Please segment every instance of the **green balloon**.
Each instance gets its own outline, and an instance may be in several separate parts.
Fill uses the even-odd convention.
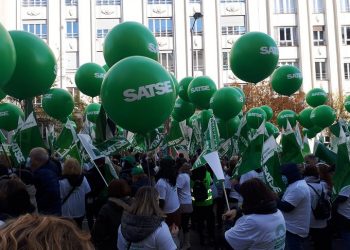
[[[313,127],[314,125],[311,120],[310,117],[311,113],[313,109],[309,107],[310,108],[306,108],[299,113],[298,119],[300,124],[305,128],[309,129]]]
[[[11,77],[15,69],[16,65],[16,52],[14,44],[10,35],[8,31],[4,28],[2,24],[0,22],[0,77],[0,87],[3,87],[8,81]]]
[[[203,133],[207,130],[209,121],[210,119],[213,115],[213,114],[212,110],[202,110],[199,114],[199,120],[201,127],[201,132]]]
[[[159,63],[146,57],[138,56],[133,56],[124,59],[113,66],[105,77],[101,89],[101,98],[103,107],[110,118],[117,124],[125,129],[134,133],[138,133],[145,134],[161,125],[170,115],[174,107],[176,96],[176,90],[170,75]]]
[[[180,122],[186,119],[191,117],[194,113],[195,111],[195,107],[192,103],[188,102],[185,101],[180,98],[178,98],[175,103],[174,109],[172,113],[172,117],[177,121]]]
[[[350,96],[347,96],[344,103],[344,106],[347,111],[350,112]]]
[[[316,107],[320,105],[322,105],[326,103],[328,99],[328,95],[327,94],[323,89],[319,88],[314,88],[309,91],[306,96],[306,103],[312,107]]]
[[[271,120],[273,116],[273,112],[272,108],[267,105],[262,105],[264,106],[259,107],[264,110],[266,114],[266,121],[267,121]]]
[[[18,124],[19,117],[23,118],[24,120],[24,114],[22,110],[18,107],[15,105],[11,103],[1,103],[0,106],[0,128],[9,131],[13,130],[17,128]]]
[[[78,88],[82,93],[91,97],[94,97],[99,95],[103,79],[105,75],[106,71],[99,65],[95,63],[86,63],[81,66],[80,66],[75,75],[75,81],[76,85]]]
[[[295,127],[297,119],[296,114],[294,111],[290,110],[284,110],[280,112],[277,117],[277,122],[279,127],[286,129],[287,125],[287,120],[288,120],[292,128]]]
[[[191,82],[194,78],[192,77],[186,77],[182,79],[179,83],[179,97],[188,102],[190,101],[188,95],[188,88]]]
[[[6,97],[6,93],[4,93],[0,88],[0,100],[4,99]]]
[[[227,121],[225,121],[221,119],[216,119],[220,135],[220,137],[226,140],[234,136],[237,131],[240,124],[240,120],[238,116],[232,118]]]
[[[173,81],[176,91],[176,96],[180,95],[179,94],[179,84],[176,78],[173,73],[169,73]]]
[[[191,81],[188,87],[187,93],[190,101],[191,102],[199,109],[208,109],[210,105],[210,99],[216,91],[217,89],[215,82],[210,78],[206,76],[201,76],[197,77]]]
[[[279,134],[279,130],[275,125],[270,122],[266,122],[265,125],[265,127],[269,136],[275,136],[273,137],[277,138]]]
[[[142,56],[150,58],[156,61],[158,60],[158,51],[159,53],[158,44],[156,39],[152,33],[147,27],[140,23],[136,22],[124,22],[117,25],[112,29],[110,30],[105,39],[103,49],[104,58],[108,66],[111,67],[116,63],[125,58],[132,56]]]
[[[13,97],[21,100],[26,98],[33,97],[44,94],[50,89],[56,77],[56,60],[53,53],[46,43],[35,35],[31,33],[23,31],[9,31],[16,50],[16,65],[15,70],[11,78],[2,88],[5,93]]]
[[[69,116],[72,112],[74,108],[74,103],[72,95],[66,90],[59,88],[51,88],[47,93],[43,95],[42,102],[42,106],[45,112],[50,116],[58,120],[63,120]]]
[[[106,73],[110,68],[107,64],[106,64],[101,67],[105,70]]]
[[[301,86],[303,81],[303,77],[301,71],[296,67],[289,65],[285,65],[276,69],[273,74],[271,78],[271,81],[272,89],[276,92],[282,95],[289,96],[290,96],[300,89]]]
[[[239,38],[234,44],[231,50],[230,57],[230,66],[233,73],[240,79],[247,82],[256,83],[265,79],[273,72],[277,65],[279,57],[279,53],[278,48],[274,40],[268,35],[264,33],[258,32],[249,32]]]
[[[225,121],[227,121],[232,118],[238,115],[242,109],[245,103],[245,97],[243,97],[241,93],[237,90],[239,88],[225,87],[216,91],[211,100],[210,106],[215,116]]]
[[[327,105],[321,105],[317,107],[311,112],[310,118],[313,124],[321,128],[325,128],[332,125],[336,119],[336,113],[334,109]]]
[[[190,118],[186,119],[186,125],[190,127],[191,128],[193,128],[193,122],[196,120],[200,121],[199,120],[199,114],[195,114],[197,113],[193,114]]]
[[[102,104],[96,103],[91,103],[86,107],[85,112],[88,121],[89,121],[95,124],[98,117],[100,111],[101,105]]]
[[[324,129],[317,126],[313,126],[312,128],[308,129],[306,135],[309,139],[313,138]]]
[[[246,114],[246,117],[247,123],[249,127],[254,129],[258,129],[263,122],[265,119],[266,121],[266,115],[265,111],[260,108],[256,107],[255,108],[251,108]]]

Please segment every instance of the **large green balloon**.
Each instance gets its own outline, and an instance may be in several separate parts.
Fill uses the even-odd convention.
[[[238,91],[241,95],[245,104],[246,101],[246,97],[244,92],[242,88],[234,86],[231,88],[233,88]]]
[[[195,110],[195,106],[191,103],[185,101],[180,98],[178,98],[175,103],[174,109],[172,113],[172,117],[177,121],[180,122],[190,117],[194,114]]]
[[[263,80],[269,76],[273,71],[276,67],[278,62],[279,57],[279,53],[278,48],[274,40],[268,35],[264,33],[258,32],[249,32],[239,38],[234,44],[231,50],[230,57],[230,66],[233,73],[240,79],[247,82],[256,83]]]
[[[322,105],[326,103],[328,99],[328,95],[327,94],[323,89],[319,88],[314,88],[309,91],[306,96],[306,103],[312,107],[316,107],[320,105]]]
[[[50,88],[56,77],[56,61],[53,53],[46,43],[35,35],[31,33],[23,31],[9,31],[10,34],[16,49],[16,65],[15,70],[10,80],[2,88],[5,93],[17,99],[23,99],[40,95],[46,93]]]
[[[98,117],[100,111],[101,105],[102,104],[96,103],[91,103],[86,107],[85,112],[88,121],[89,121],[95,124]]]
[[[244,98],[241,93],[237,90],[237,88],[228,87],[224,87],[216,91],[211,100],[210,106],[213,111],[214,115],[219,118],[226,121],[238,115],[242,109],[244,105],[245,96]]]
[[[303,79],[301,71],[296,67],[289,65],[284,65],[275,70],[271,78],[271,81],[272,89],[279,94],[289,96],[293,94],[300,89]]]
[[[217,89],[215,82],[210,78],[206,76],[200,76],[198,77],[197,77],[191,81],[188,87],[187,93],[190,101],[191,102],[199,109],[208,109],[210,105],[210,99]]]
[[[267,105],[262,105],[264,106],[259,107],[264,110],[266,114],[266,121],[267,121],[271,120],[273,116],[273,112],[272,108]]]
[[[11,77],[15,69],[16,63],[16,53],[14,44],[10,35],[7,30],[3,27],[1,23],[0,24],[0,87],[4,86]]]
[[[246,114],[246,117],[247,123],[249,127],[254,129],[258,129],[263,122],[265,119],[266,121],[266,115],[265,111],[260,108],[256,107],[255,108],[251,108]]]
[[[101,98],[103,107],[110,118],[117,124],[125,129],[134,133],[140,133],[145,134],[161,125],[170,115],[174,107],[176,96],[176,90],[170,75],[159,63],[149,58],[140,56],[134,56],[123,59],[112,67],[105,76],[101,89]]]
[[[299,113],[298,119],[300,124],[305,128],[309,129],[313,127],[314,125],[311,120],[310,117],[311,113],[313,109],[309,107],[310,108],[306,108]]]
[[[106,73],[108,71],[110,67],[106,64],[101,67],[105,70]]]
[[[350,96],[347,96],[344,102],[344,106],[347,111],[350,112]]]
[[[290,110],[284,110],[280,112],[277,117],[277,122],[280,127],[286,129],[287,125],[287,120],[288,120],[291,126],[291,127],[295,127],[297,119],[296,114],[294,111]]]
[[[179,84],[176,78],[173,73],[169,73],[173,81],[176,91],[176,94],[178,97],[179,93]]]
[[[105,39],[104,43],[103,52],[105,60],[108,66],[111,67],[116,63],[125,58],[132,56],[142,56],[150,58],[156,61],[158,60],[158,51],[159,53],[158,44],[156,39],[152,33],[147,27],[140,23],[136,22],[124,22],[117,25],[112,29],[110,30]]]
[[[190,101],[188,95],[188,88],[191,82],[194,78],[192,77],[186,77],[182,79],[179,83],[179,93],[178,93],[180,98],[182,98],[184,100],[189,102]]]
[[[265,125],[265,127],[269,136],[275,136],[273,137],[277,138],[279,134],[279,130],[275,125],[270,122],[266,122]]]
[[[225,121],[221,119],[216,119],[220,135],[220,137],[224,139],[228,139],[234,136],[237,131],[240,124],[240,120],[238,116],[235,116],[237,117],[232,118],[227,121]]]
[[[213,114],[212,110],[202,110],[199,114],[199,120],[201,128],[201,132],[203,133],[207,130],[209,121],[210,119],[213,115]]]
[[[103,79],[105,75],[106,71],[99,65],[95,63],[86,63],[81,66],[80,66],[75,75],[75,82],[78,88],[82,93],[91,97],[94,97],[99,95]]]
[[[9,103],[1,103],[0,106],[0,128],[9,131],[16,129],[18,125],[18,120],[20,116],[23,120],[24,118],[24,114],[22,110],[20,108],[13,104]]]
[[[307,130],[306,133],[307,137],[310,139],[314,137],[324,129],[317,126],[313,126],[313,127]]]
[[[50,116],[56,119],[61,120],[65,120],[72,112],[74,107],[74,103],[72,95],[66,90],[59,88],[51,88],[47,93],[43,95],[42,102],[42,106],[45,112]]]
[[[321,105],[317,107],[311,112],[310,118],[313,124],[321,128],[325,128],[333,124],[336,118],[336,113],[334,109],[327,105]]]

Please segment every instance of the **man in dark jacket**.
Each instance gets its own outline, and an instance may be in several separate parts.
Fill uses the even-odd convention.
[[[38,147],[32,149],[29,155],[30,159],[30,163],[31,169],[33,173],[33,182],[35,186],[36,190],[36,197],[38,208],[38,212],[42,214],[61,216],[61,204],[59,182],[59,173],[57,165],[50,160],[47,151],[43,148]]]

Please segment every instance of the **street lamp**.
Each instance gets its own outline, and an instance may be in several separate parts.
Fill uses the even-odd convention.
[[[191,50],[192,66],[192,78],[194,75],[194,56],[193,39],[193,35],[195,24],[197,20],[198,19],[203,17],[202,13],[198,12],[195,12],[193,16],[194,20],[192,26],[190,30],[191,34]]]

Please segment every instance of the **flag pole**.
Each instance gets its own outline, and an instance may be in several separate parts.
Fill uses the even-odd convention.
[[[98,168],[98,167],[94,161],[90,158],[90,162],[93,163],[93,164],[97,170],[99,174],[104,182],[107,188],[108,186],[108,184],[104,177]]]
[[[230,209],[229,203],[226,191],[224,183],[224,181],[222,181],[222,185],[225,198],[228,211],[227,209],[228,212]]]

